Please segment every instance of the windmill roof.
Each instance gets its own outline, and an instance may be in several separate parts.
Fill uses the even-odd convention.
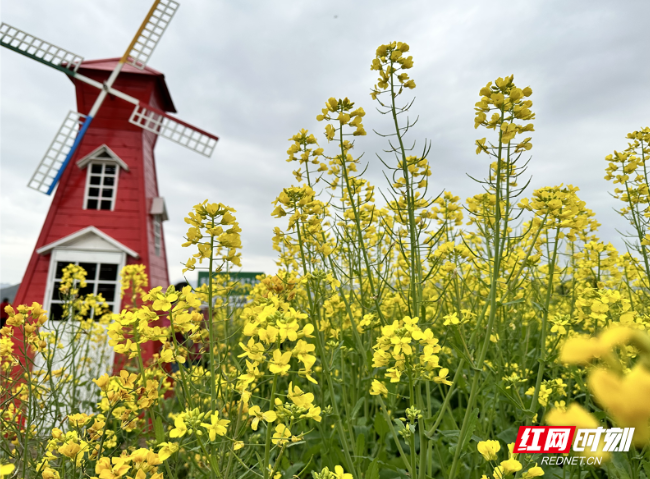
[[[163,105],[163,110],[167,112],[177,113],[166,83],[164,74],[148,66],[141,70],[126,63],[122,69],[122,73],[126,73],[151,76],[155,77],[161,94]],[[82,62],[79,68],[79,73],[83,73],[83,70],[88,70],[113,71],[120,58],[114,58],[91,60],[86,60]]]

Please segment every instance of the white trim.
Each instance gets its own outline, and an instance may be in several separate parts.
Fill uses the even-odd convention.
[[[70,248],[65,248],[66,243],[71,242],[87,234],[94,234],[125,253],[134,258],[139,258],[139,254],[111,237],[94,226],[89,226],[78,231],[40,248],[35,251],[39,254],[46,254],[53,250],[60,248],[67,249],[74,252],[74,246]],[[98,250],[99,253],[102,250]],[[91,250],[90,253],[94,253]]]
[[[81,169],[85,168],[89,163],[94,161],[101,162],[116,162],[120,167],[126,171],[130,171],[128,165],[107,146],[104,144],[93,151],[81,159],[77,161],[77,166]],[[98,156],[102,154],[102,153],[109,156]]]
[[[52,254],[50,258],[50,263],[48,271],[47,279],[46,283],[45,294],[42,304],[43,304],[43,309],[48,312],[48,318],[50,317],[49,314],[50,307],[52,294],[55,281],[54,280],[56,265],[55,254]]]

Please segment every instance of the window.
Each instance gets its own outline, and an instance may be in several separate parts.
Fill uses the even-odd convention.
[[[103,210],[112,211],[114,207],[117,186],[119,167],[117,164],[110,162],[91,162],[88,169],[85,200],[84,203],[84,209],[93,210]]]
[[[119,298],[119,292],[118,279],[119,265],[115,263],[94,263],[62,261],[57,261],[49,309],[50,309],[50,319],[55,320],[67,319],[63,309],[63,302],[59,294],[60,281],[63,275],[63,270],[67,265],[72,263],[81,266],[87,273],[86,280],[87,286],[79,289],[79,295],[84,296],[88,294],[102,294],[108,305],[111,310],[115,311],[115,303]]]
[[[160,215],[153,215],[153,228],[154,244],[155,256],[161,256],[162,240],[162,220]]]

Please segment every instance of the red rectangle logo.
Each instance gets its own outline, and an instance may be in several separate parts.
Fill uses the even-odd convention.
[[[575,426],[558,427],[548,426],[520,426],[514,448],[514,453],[566,453],[570,452],[576,428]]]

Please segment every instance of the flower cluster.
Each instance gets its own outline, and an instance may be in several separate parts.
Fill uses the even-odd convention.
[[[475,128],[483,126],[489,129],[499,129],[499,144],[495,145],[486,142],[486,138],[476,141],[476,154],[483,152],[493,154],[500,149],[500,145],[509,145],[516,135],[535,130],[532,123],[523,124],[516,121],[528,121],[535,118],[535,114],[531,112],[532,101],[523,99],[532,96],[532,89],[528,87],[521,89],[514,84],[514,74],[504,78],[498,78],[494,85],[490,82],[480,90],[481,100],[475,104]],[[531,138],[526,138],[515,145],[515,152],[530,150],[532,147]],[[486,116],[492,111],[491,118]]]
[[[405,70],[409,70],[414,66],[413,56],[404,56],[410,49],[408,44],[401,42],[393,42],[379,46],[376,51],[376,56],[373,60],[370,69],[379,72],[378,82],[374,87],[371,94],[372,98],[376,100],[379,95],[389,90],[395,95],[402,93],[403,89],[414,89],[416,85]],[[393,78],[398,79],[399,85],[394,84]]]
[[[329,141],[333,140],[337,129],[342,130],[344,125],[354,128],[353,136],[362,136],[366,135],[362,122],[365,115],[363,108],[358,108],[353,111],[354,103],[347,98],[339,99],[332,97],[327,100],[324,108],[322,110],[321,114],[317,115],[317,121],[322,121],[324,120],[337,122],[338,129],[330,123],[326,124],[325,133],[326,137]],[[332,114],[337,114],[335,118]]]
[[[136,306],[138,298],[142,298],[145,293],[145,289],[148,285],[148,277],[145,271],[145,266],[140,264],[131,264],[123,267],[120,274],[121,280],[121,298],[124,298],[127,293],[129,293],[131,306]]]
[[[388,366],[385,376],[391,383],[400,381],[404,373],[410,378],[423,379],[450,385],[447,376],[450,370],[440,367],[438,354],[441,349],[430,328],[423,330],[418,326],[419,317],[411,318],[407,316],[401,320],[397,320],[392,323],[381,328],[381,335],[374,346],[373,367],[383,368]],[[436,369],[441,369],[436,373]]]
[[[189,213],[185,220],[190,226],[186,234],[187,241],[181,246],[186,247],[193,245],[197,246],[198,252],[188,259],[183,272],[195,270],[197,258],[200,264],[205,260],[211,260],[216,257],[241,267],[241,254],[236,251],[241,248],[240,229],[235,217],[231,213],[235,212],[234,208],[226,206],[220,203],[210,203],[206,200],[194,206],[193,211]]]

